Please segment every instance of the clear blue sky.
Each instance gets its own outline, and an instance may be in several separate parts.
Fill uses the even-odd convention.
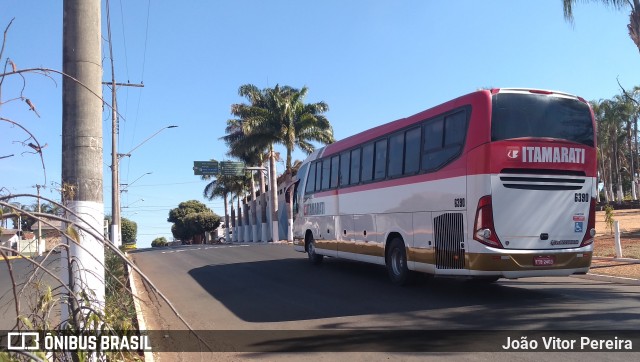
[[[152,138],[121,163],[121,183],[130,183],[149,171],[122,195],[123,216],[138,223],[138,246],[145,247],[159,235],[171,239],[168,211],[190,198],[202,201],[222,216],[222,200],[205,201],[201,194],[206,183],[192,173],[193,160],[225,159],[226,147],[221,140],[231,104],[244,101],[236,94],[239,86],[250,82],[262,88],[278,84],[309,88],[308,102],[325,101],[331,106],[328,115],[337,139],[420,111],[482,87],[526,87],[558,90],[575,94],[589,100],[611,97],[619,92],[616,76],[625,87],[640,85],[640,54],[627,35],[628,10],[618,11],[593,3],[576,5],[573,26],[563,19],[561,0],[525,1],[493,0],[428,1],[336,0],[305,2],[294,0],[234,0],[174,2],[139,0],[112,0],[111,21],[117,81],[144,82],[145,88],[121,88],[118,93],[121,120],[119,152],[126,152],[166,125],[179,125]],[[3,31],[12,18],[16,18],[9,31],[2,65],[9,56],[19,68],[42,67],[62,70],[62,1],[8,0],[0,2],[0,27]],[[61,182],[61,78],[28,75],[24,95],[34,102],[42,118],[37,118],[21,101],[2,105],[0,115],[18,122],[49,146],[44,151],[48,187],[42,195],[56,199],[60,197],[52,184]],[[0,157],[15,153],[14,157],[0,159],[0,185],[13,193],[36,193],[32,185],[45,183],[40,160],[20,144],[28,136],[0,121]],[[110,215],[110,113],[104,112],[104,189],[105,213]],[[1,94],[3,102],[20,94],[21,78],[6,79]],[[108,63],[108,45],[103,43],[103,59]],[[110,80],[110,67],[105,67],[104,80]],[[103,2],[103,30],[107,25]],[[104,88],[104,98],[111,98],[109,90]]]

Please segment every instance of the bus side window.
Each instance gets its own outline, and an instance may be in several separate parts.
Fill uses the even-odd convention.
[[[440,166],[441,158],[441,154],[443,143],[443,136],[444,126],[443,118],[437,118],[426,123],[424,127],[424,143],[423,148],[422,169],[428,171],[432,171]]]
[[[339,183],[340,187],[349,185],[349,181],[350,163],[350,154],[349,152],[345,152],[340,155],[340,170]]]
[[[313,193],[315,190],[315,184],[316,164],[314,163],[310,165],[310,168],[308,177],[306,181],[305,192],[306,194]]]
[[[375,156],[374,177],[377,180],[383,179],[386,177],[387,153],[387,138],[376,142],[375,145]]]
[[[419,171],[420,165],[420,152],[421,130],[420,128],[414,128],[406,131],[405,142],[404,169],[404,174],[407,175],[414,174]]]
[[[360,181],[361,155],[361,149],[359,148],[351,151],[351,168],[349,182],[350,185],[354,185],[359,183]]]
[[[331,170],[330,163],[331,160],[329,158],[325,158],[322,162],[322,176],[321,181],[322,179],[321,190],[325,190],[329,189],[330,185],[330,174]]]
[[[362,171],[361,180],[364,182],[372,180],[373,176],[374,147],[373,142],[364,146],[362,150]]]
[[[331,171],[330,188],[335,188],[338,186],[339,170],[339,156],[333,156],[331,159]]]
[[[319,161],[315,163],[316,169],[316,176],[315,187],[315,191],[319,191],[321,190],[322,170],[322,163],[323,162]]]
[[[404,132],[394,134],[389,137],[389,153],[388,174],[390,177],[401,176],[403,171],[404,143]]]
[[[466,133],[466,111],[461,111],[454,114],[445,117],[444,147],[455,145],[462,145],[464,141]]]

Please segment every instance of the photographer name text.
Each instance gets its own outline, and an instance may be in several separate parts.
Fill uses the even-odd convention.
[[[519,338],[507,337],[506,343],[500,346],[504,350],[514,351],[531,350],[543,350],[547,351],[551,350],[564,351],[628,351],[633,350],[633,345],[632,340],[626,339],[621,339],[617,337],[606,339],[595,339],[583,336],[576,339],[566,339],[553,336],[547,337],[542,337],[541,340],[533,339],[529,339],[526,335]]]

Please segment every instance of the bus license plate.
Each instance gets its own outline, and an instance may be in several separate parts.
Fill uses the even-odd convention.
[[[554,258],[550,256],[537,256],[539,257],[534,257],[533,262],[534,262],[534,266],[550,266],[554,264]]]

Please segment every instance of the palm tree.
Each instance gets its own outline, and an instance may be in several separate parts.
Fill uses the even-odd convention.
[[[609,193],[609,184],[606,171],[605,162],[605,150],[608,149],[608,138],[606,137],[607,133],[605,127],[604,116],[605,118],[605,110],[606,106],[603,100],[598,100],[589,102],[593,110],[596,122],[596,129],[598,137],[597,157],[598,181],[602,182],[605,200],[608,205],[612,199]],[[597,201],[600,202],[600,194],[598,191],[597,196]]]
[[[232,149],[230,153],[238,156],[249,153],[255,155],[267,149],[269,156],[271,170],[275,171],[275,159],[274,144],[280,144],[286,147],[287,153],[286,172],[291,175],[292,152],[297,147],[308,153],[312,153],[315,148],[311,142],[333,143],[333,132],[327,118],[322,114],[328,110],[328,106],[323,102],[308,104],[303,103],[309,89],[304,86],[301,90],[286,86],[277,85],[273,88],[268,88],[260,90],[254,85],[248,84],[240,87],[239,94],[248,99],[249,104],[232,104],[232,114],[237,118],[228,122],[226,140]],[[272,200],[277,200],[275,172],[271,172],[270,190]],[[274,201],[273,216],[273,221],[277,221],[277,207]],[[277,230],[272,237],[277,239]]]
[[[287,150],[286,169],[286,178],[290,181],[294,174],[292,167],[292,152],[296,146],[309,155],[316,149],[312,142],[327,144],[335,142],[333,135],[333,130],[330,123],[323,113],[328,111],[328,105],[324,102],[305,104],[304,100],[309,89],[305,86],[301,90],[291,89],[289,94],[290,112],[287,116],[287,126],[285,130],[284,144]],[[293,198],[294,186],[288,188],[288,199],[290,200],[287,206],[288,229],[287,236],[288,241],[293,241]]]
[[[246,119],[254,117],[266,117],[270,116],[264,111],[265,99],[265,93],[253,85],[249,84],[239,87],[239,94],[249,100],[250,104],[234,104],[231,108],[232,114],[238,118],[227,120],[226,135],[222,138],[229,148],[227,155],[239,159],[249,165],[262,167],[266,159],[271,159],[271,155],[275,155],[272,150],[274,136],[269,129],[263,130],[247,128],[244,124]],[[259,172],[261,220],[262,233],[260,240],[267,241],[267,207],[265,191],[266,190],[264,174]],[[252,204],[251,222],[254,226],[253,231],[253,239],[257,240],[257,206],[255,200],[255,187],[252,182],[251,188]],[[275,170],[275,161],[271,168]],[[270,185],[270,190],[276,188]]]
[[[229,230],[230,226],[229,221],[229,209],[228,200],[231,188],[231,180],[226,176],[216,176],[216,179],[207,184],[203,192],[203,196],[209,200],[213,200],[213,199],[218,197],[222,197],[224,201],[225,225],[225,240],[230,242],[229,235]],[[213,176],[207,175],[201,176],[202,180],[210,180]]]
[[[630,37],[640,52],[640,0],[590,0],[594,2],[600,2],[606,5],[619,9],[629,6],[631,9],[629,16],[630,20],[627,26]],[[573,5],[579,0],[562,0],[565,19],[571,22],[573,21]]]

